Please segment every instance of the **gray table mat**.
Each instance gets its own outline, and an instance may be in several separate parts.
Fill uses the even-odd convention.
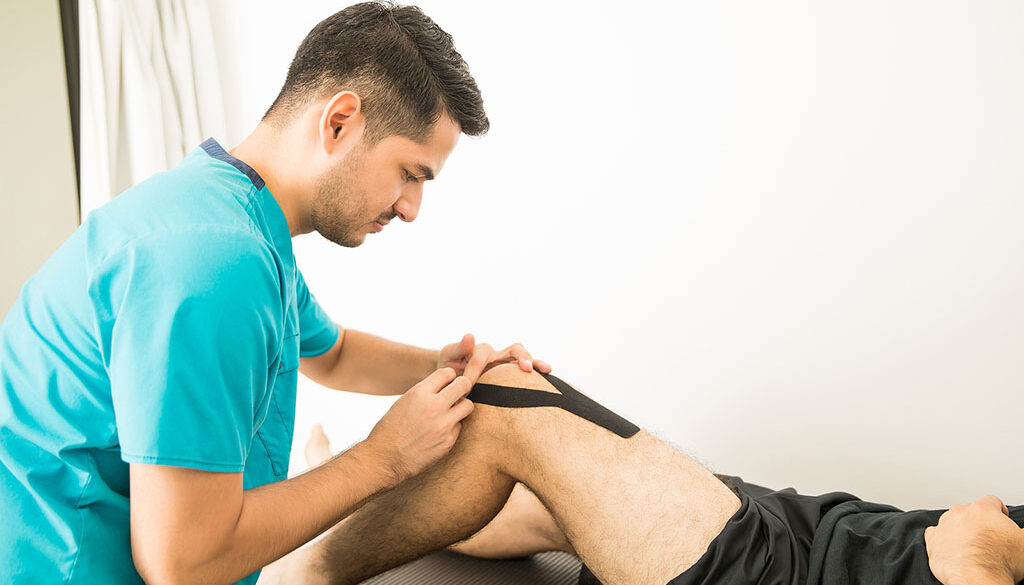
[[[577,585],[581,562],[575,556],[560,552],[539,553],[525,559],[505,560],[491,560],[474,558],[448,551],[440,551],[417,560],[365,581],[361,585]]]

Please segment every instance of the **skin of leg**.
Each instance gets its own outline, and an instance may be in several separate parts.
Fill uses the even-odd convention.
[[[467,555],[483,558],[499,559],[525,557],[539,552],[554,551],[574,552],[549,511],[525,485],[517,482],[508,500],[496,517],[481,530],[466,540],[454,544],[448,549]],[[305,447],[305,456],[308,468],[316,467],[332,457],[329,439],[325,434],[321,425],[315,425]]]
[[[306,583],[355,583],[479,532],[503,507],[517,480],[527,485],[542,501],[581,558],[605,585],[662,585],[692,566],[740,506],[737,496],[694,460],[643,431],[626,440],[558,408],[508,409],[478,404],[473,414],[464,421],[461,437],[451,453],[425,472],[376,497],[338,525],[324,539],[297,554],[296,567]],[[542,376],[509,365],[490,369],[480,381],[493,384],[555,391]]]
[[[545,551],[562,551],[575,554],[573,550],[550,513],[531,491],[521,483],[516,483],[510,497],[496,517],[482,529],[468,539],[452,545],[448,549],[464,554],[482,558],[499,559],[518,558]],[[281,585],[307,582],[306,570],[314,561],[311,549],[299,549],[263,569],[257,585]],[[305,447],[305,456],[308,468],[316,467],[332,457],[330,443],[321,426],[315,425]]]
[[[481,530],[466,540],[452,545],[449,549],[462,554],[483,558],[500,559],[519,558],[546,551],[560,551],[576,554],[572,547],[551,514],[539,499],[523,483],[517,483],[505,505],[496,517]]]

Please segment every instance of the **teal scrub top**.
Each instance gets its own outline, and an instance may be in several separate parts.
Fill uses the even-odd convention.
[[[19,297],[0,326],[0,544],[0,582],[12,584],[60,583],[69,585],[142,583],[131,558],[129,523],[129,463],[162,464],[218,472],[244,472],[245,490],[286,478],[292,440],[299,357],[319,355],[334,346],[339,330],[314,300],[294,262],[289,229],[284,214],[258,174],[211,139],[189,154],[180,165],[133,187],[93,213],[24,285]],[[255,583],[258,572],[240,582]]]

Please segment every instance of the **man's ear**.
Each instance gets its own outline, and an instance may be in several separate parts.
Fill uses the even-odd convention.
[[[345,150],[356,144],[361,140],[365,125],[361,109],[361,97],[348,89],[337,93],[328,100],[323,109],[319,124],[319,137],[321,146],[327,154],[331,154],[340,147]]]

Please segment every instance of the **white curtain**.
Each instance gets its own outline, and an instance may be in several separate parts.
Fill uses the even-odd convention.
[[[205,0],[80,0],[81,84],[81,215],[83,222],[90,211],[104,204],[125,189],[155,173],[173,166],[208,136],[224,138],[225,130],[224,112],[215,57],[209,9]]]

